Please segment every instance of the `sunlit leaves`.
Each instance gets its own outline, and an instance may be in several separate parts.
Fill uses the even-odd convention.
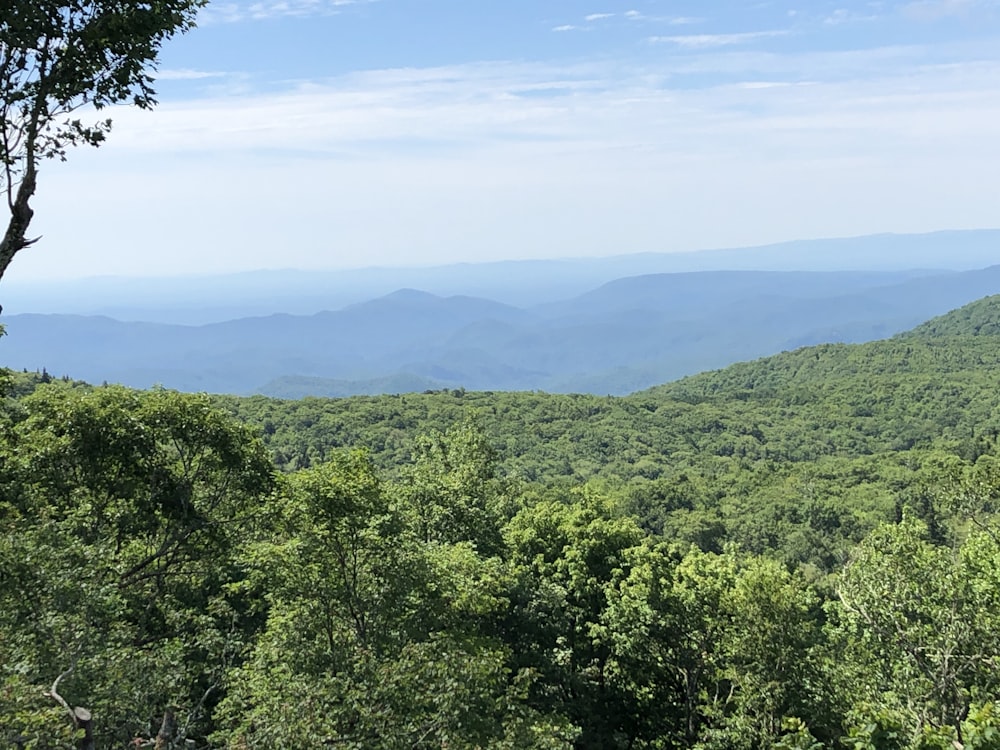
[[[932,544],[926,537],[926,527],[909,519],[902,524],[877,530],[861,547],[842,578],[839,589],[843,612],[843,628],[856,670],[849,678],[859,699],[887,707],[906,719],[911,732],[922,726],[959,729],[972,701],[978,698],[994,698],[1000,685],[996,667],[1000,651],[999,550],[995,539],[980,532],[957,549]]]
[[[66,671],[60,690],[75,705],[84,705],[102,718],[96,733],[105,743],[153,733],[154,716],[172,705],[181,713],[181,732],[196,733],[207,719],[213,695],[220,690],[226,663],[237,655],[246,631],[240,621],[239,603],[228,600],[228,591],[239,575],[232,555],[236,546],[252,539],[262,525],[263,503],[273,488],[273,471],[259,443],[244,428],[210,407],[205,398],[160,391],[144,394],[117,388],[74,390],[52,387],[25,399],[10,428],[0,440],[5,508],[0,525],[0,640],[25,681],[46,685]],[[47,711],[52,701],[39,694],[34,710]]]

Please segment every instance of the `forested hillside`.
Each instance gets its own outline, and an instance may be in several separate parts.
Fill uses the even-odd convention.
[[[354,748],[1000,748],[1000,542],[996,503],[1000,487],[1000,297],[993,296],[883,342],[806,348],[692,377],[623,398],[452,390],[392,396],[290,401],[135,391],[11,373],[0,421],[0,740],[16,747],[95,747]]]

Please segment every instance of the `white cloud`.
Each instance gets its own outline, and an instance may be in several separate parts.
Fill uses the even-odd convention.
[[[596,63],[564,66],[505,62],[372,71],[301,84],[282,92],[164,104],[155,112],[115,111],[116,127],[106,147],[72,153],[69,164],[45,164],[35,218],[43,243],[18,257],[17,277],[182,271],[285,266],[315,267],[688,249],[880,231],[919,231],[995,224],[995,175],[1000,168],[995,122],[1000,122],[1000,56],[991,44],[980,47],[894,47],[846,52],[774,53],[728,48],[694,48],[633,69],[626,64]],[[714,85],[685,86],[684,75],[711,73]]]
[[[233,2],[212,2],[203,9],[199,15],[199,24],[230,23],[252,20],[264,20],[289,16],[298,17],[318,15],[330,15],[340,12],[344,7],[378,1],[376,0],[244,0]]]
[[[606,19],[614,17],[616,15],[613,13],[595,13],[585,16],[585,21],[592,22]]]
[[[734,118],[749,127],[779,113],[812,118],[818,126],[843,114],[847,102],[857,113],[860,133],[867,116],[872,129],[890,121],[902,128],[907,118],[927,132],[934,123],[957,122],[948,102],[959,100],[969,107],[979,99],[987,110],[1000,96],[1000,55],[976,63],[926,60],[926,54],[949,56],[947,47],[914,47],[778,55],[764,52],[703,50],[635,68],[609,63],[562,65],[497,62],[430,68],[403,68],[360,72],[322,81],[304,82],[280,92],[165,103],[152,113],[126,108],[113,113],[117,125],[107,149],[154,154],[280,153],[289,152],[392,158],[434,144],[443,154],[520,147],[532,149],[588,148],[600,142],[613,149],[673,143],[673,135],[662,129],[665,120],[696,133],[705,132],[706,123]],[[715,77],[719,82],[698,88],[669,85],[687,75]],[[969,132],[990,128],[998,119],[972,116],[963,126]],[[754,112],[744,112],[746,103],[754,103]]]
[[[567,32],[581,29],[581,27],[574,25],[569,24],[559,25],[560,26],[553,27],[552,31],[557,32]]]
[[[843,24],[878,20],[880,16],[875,13],[858,13],[845,8],[837,8],[823,19],[824,24],[831,26],[841,25]]]
[[[703,22],[704,18],[684,16],[663,17],[665,16],[650,16],[642,13],[636,10],[629,10],[623,14],[628,19],[634,21],[643,21],[661,23],[674,26],[681,25],[689,25]]]
[[[155,77],[158,80],[201,80],[205,79],[226,77],[230,74],[224,72],[212,71],[204,71],[189,69],[164,69],[156,72]]]
[[[692,48],[701,49],[745,44],[761,39],[783,36],[788,34],[788,30],[769,30],[763,31],[734,33],[724,34],[709,34],[658,36],[650,37],[649,41],[656,43],[671,43],[684,48]]]

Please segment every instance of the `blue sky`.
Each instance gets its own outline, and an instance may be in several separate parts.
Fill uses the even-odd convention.
[[[115,131],[101,150],[73,152],[66,164],[46,164],[38,186],[36,229],[45,239],[16,260],[10,276],[26,279],[103,275],[166,275],[271,268],[328,268],[688,250],[889,231],[911,232],[1000,226],[1000,0],[921,0],[893,2],[724,2],[524,0],[255,0],[210,3],[195,30],[165,47],[158,82],[161,104],[153,113],[115,109]]]

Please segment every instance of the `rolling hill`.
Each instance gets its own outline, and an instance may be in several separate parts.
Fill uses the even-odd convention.
[[[179,390],[284,395],[380,393],[390,389],[461,388],[481,390],[535,390],[623,394],[727,364],[819,343],[858,342],[887,337],[960,305],[1000,291],[1000,265],[974,272],[710,272],[646,275],[616,280],[565,301],[523,308],[471,296],[442,297],[410,288],[338,310],[303,316],[281,314],[196,326],[120,322],[106,317],[55,315],[16,315],[5,318],[9,335],[0,342],[0,358],[7,367],[69,374],[94,382],[117,382],[141,388],[159,384]]]

